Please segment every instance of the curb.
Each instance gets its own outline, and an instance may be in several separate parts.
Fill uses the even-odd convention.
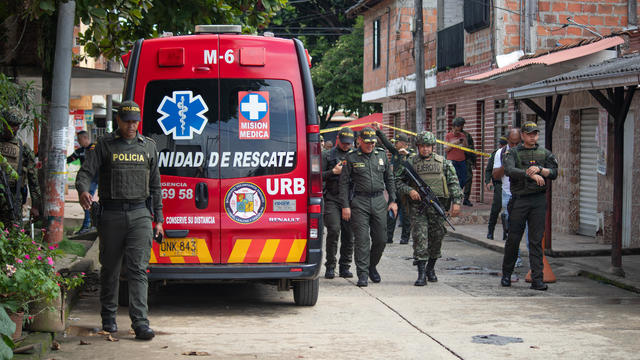
[[[564,260],[569,260],[572,264],[578,268],[578,275],[587,277],[593,280],[603,282],[631,292],[640,293],[640,287],[625,281],[624,278],[620,278],[612,274],[601,271],[597,269],[587,267],[578,262],[571,262],[570,258],[564,257]],[[498,245],[491,244],[487,242],[466,235],[453,232],[447,232],[451,237],[477,245],[497,252],[503,254],[504,252],[504,248]],[[521,256],[528,256],[528,251],[521,249]],[[545,255],[552,258],[556,258],[549,254],[545,253]]]

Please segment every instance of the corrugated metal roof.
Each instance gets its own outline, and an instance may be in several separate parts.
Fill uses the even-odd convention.
[[[381,2],[383,0],[360,0],[354,5],[348,9],[346,10],[345,14],[349,17],[353,17],[358,15],[367,9]]]
[[[636,53],[618,58],[610,59],[606,61],[569,72],[527,85],[507,90],[513,98],[517,98],[541,96],[556,93],[567,93],[593,89],[599,89],[611,87],[626,86],[640,84],[640,54]]]
[[[547,66],[575,59],[607,49],[624,43],[624,39],[620,36],[616,36],[602,39],[598,41],[589,43],[588,44],[559,51],[534,58],[529,58],[504,67],[492,70],[465,78],[465,82],[479,82],[503,75],[508,72],[534,65],[543,65]]]

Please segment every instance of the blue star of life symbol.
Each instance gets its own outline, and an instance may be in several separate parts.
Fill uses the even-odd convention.
[[[201,134],[209,119],[203,115],[209,110],[206,104],[200,94],[194,97],[192,91],[174,91],[172,97],[165,96],[156,110],[163,116],[157,120],[163,131],[166,135],[173,134],[173,139],[193,139],[193,133]]]
[[[268,112],[268,104],[266,99],[260,94],[251,93],[244,96],[240,102],[240,111],[243,116],[247,119],[251,121],[258,121],[265,117]]]

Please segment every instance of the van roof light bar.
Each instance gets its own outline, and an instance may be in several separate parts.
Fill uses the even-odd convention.
[[[239,34],[243,31],[241,25],[195,25],[195,34],[217,34],[228,33]]]

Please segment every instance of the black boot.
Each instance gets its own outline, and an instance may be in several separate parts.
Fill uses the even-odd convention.
[[[381,282],[381,277],[377,270],[375,266],[370,266],[369,269],[369,276],[374,283],[377,283]]]
[[[503,241],[506,241],[508,237],[508,227],[507,214],[503,213],[501,215],[501,219],[503,230]]]
[[[327,267],[325,273],[324,277],[327,279],[333,279],[335,276],[335,271],[334,267]]]
[[[436,264],[437,259],[429,259],[427,264],[426,267],[426,275],[429,282],[437,282],[438,280],[434,270],[435,262]]]
[[[358,273],[358,277],[357,286],[360,287],[367,287],[368,285],[368,275],[365,273]]]
[[[538,290],[542,291],[546,291],[548,288],[548,286],[541,280],[533,280],[531,284],[530,289]]]
[[[489,228],[486,238],[492,240],[494,239],[494,231],[491,227],[490,225]]]
[[[416,264],[417,265],[418,273],[418,277],[415,283],[413,284],[416,286],[423,286],[427,285],[426,278],[426,270],[425,272],[426,261],[422,260],[418,260]]]
[[[353,278],[353,274],[349,271],[349,265],[340,265],[339,268],[339,276],[343,278]]]
[[[511,274],[503,274],[502,278],[501,279],[501,286],[506,287],[510,287],[511,285]]]

